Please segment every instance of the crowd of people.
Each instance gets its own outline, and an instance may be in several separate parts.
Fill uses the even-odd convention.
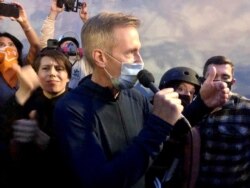
[[[224,55],[216,55],[209,58],[204,64],[203,73],[199,75],[196,71],[189,67],[174,67],[163,73],[157,90],[152,98],[143,95],[135,86],[138,73],[144,69],[144,62],[140,52],[141,44],[138,30],[142,21],[135,16],[120,12],[101,12],[89,19],[86,2],[82,4],[79,14],[83,26],[80,34],[81,42],[76,37],[63,34],[59,40],[54,40],[55,25],[58,14],[63,13],[63,8],[57,6],[57,0],[51,0],[50,12],[42,24],[40,36],[36,33],[27,16],[23,4],[13,3],[19,10],[19,17],[11,18],[19,23],[28,40],[30,46],[27,54],[22,54],[23,46],[19,39],[9,32],[0,32],[0,187],[7,188],[18,187],[54,187],[97,188],[101,187],[118,188],[220,188],[248,188],[250,184],[250,100],[232,91],[231,86],[235,84],[234,63]],[[0,12],[0,20],[6,18]]]

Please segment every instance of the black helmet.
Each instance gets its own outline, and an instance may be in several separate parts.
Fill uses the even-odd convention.
[[[160,81],[159,88],[160,89],[162,89],[168,87],[174,87],[174,85],[179,83],[181,80],[181,82],[183,81],[194,85],[196,89],[196,91],[197,93],[199,89],[201,84],[199,75],[192,69],[187,67],[174,67],[165,72]]]
[[[79,43],[76,38],[72,37],[64,37],[60,39],[58,43],[58,46],[60,46],[63,42],[68,41],[70,41],[74,43],[77,47],[78,49],[79,47]]]

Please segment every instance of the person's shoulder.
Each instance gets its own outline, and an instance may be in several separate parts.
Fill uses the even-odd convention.
[[[249,98],[245,96],[235,92],[231,92],[230,97],[232,99],[245,100],[247,101],[250,100]]]
[[[92,96],[91,95],[88,91],[88,88],[84,86],[86,85],[84,83],[83,85],[84,80],[83,82],[77,86],[77,87],[73,89],[69,89],[58,101],[58,105],[71,106],[73,105],[78,106],[85,103],[90,99],[88,98]]]
[[[58,99],[58,102],[62,103],[63,102],[66,104],[70,102],[71,101],[79,100],[78,99],[79,97],[78,96],[80,95],[78,91],[77,93],[76,87],[75,89],[71,89],[67,91],[64,95],[59,98],[61,99]]]
[[[243,106],[244,106],[250,109],[250,98],[247,97],[239,94],[237,93],[231,93],[231,100],[233,100],[236,105],[237,103],[237,105],[242,107]]]

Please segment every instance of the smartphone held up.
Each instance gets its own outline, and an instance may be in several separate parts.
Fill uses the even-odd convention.
[[[0,16],[11,17],[18,18],[19,16],[19,11],[18,7],[14,4],[8,3],[0,3]]]

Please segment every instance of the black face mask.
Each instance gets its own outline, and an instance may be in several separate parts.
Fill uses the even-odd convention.
[[[229,81],[231,82],[224,82],[226,83],[228,88],[231,90],[232,84],[233,86],[233,81]]]
[[[184,108],[188,105],[189,105],[191,101],[191,97],[187,95],[183,95],[179,94],[179,99],[181,100],[181,104],[182,104]]]

